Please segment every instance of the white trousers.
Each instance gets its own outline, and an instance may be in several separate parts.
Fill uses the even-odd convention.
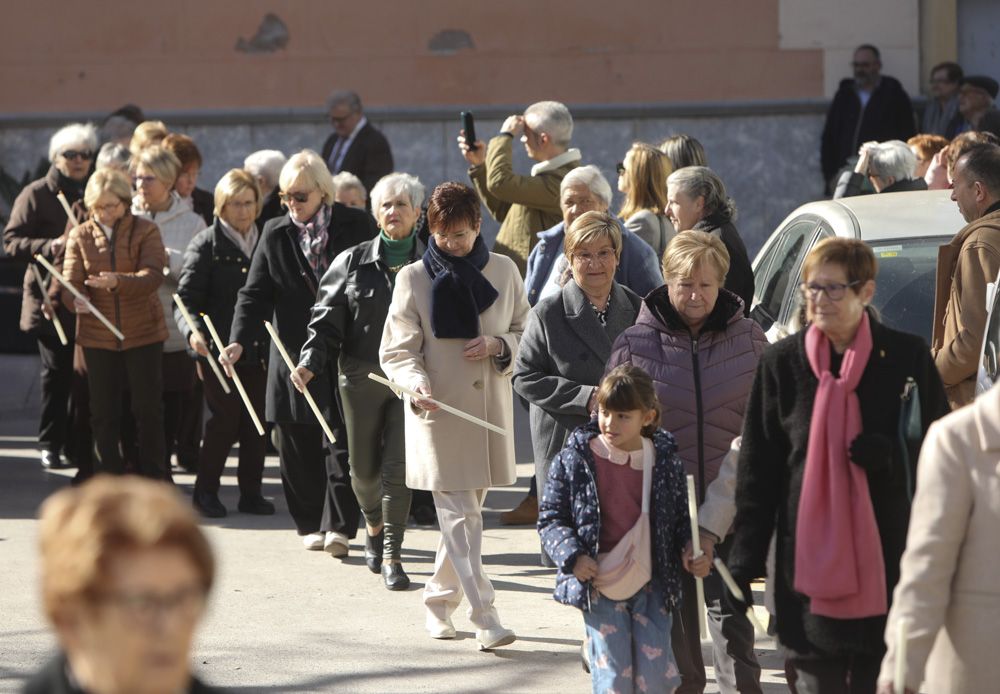
[[[500,626],[499,618],[494,607],[495,592],[482,564],[482,504],[486,494],[486,489],[445,492],[432,492],[437,511],[441,534],[435,560],[434,574],[426,583],[423,595],[426,608],[437,620],[447,620],[459,605],[464,594],[469,601],[468,619],[479,629],[488,629]]]

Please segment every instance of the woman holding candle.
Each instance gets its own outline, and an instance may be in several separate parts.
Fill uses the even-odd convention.
[[[529,308],[518,268],[508,257],[489,253],[480,235],[481,213],[478,195],[466,185],[450,182],[439,185],[429,199],[427,218],[431,236],[421,263],[412,263],[399,271],[380,347],[380,363],[388,379],[510,431],[513,423],[511,372]],[[514,642],[514,632],[502,626],[494,604],[494,591],[482,563],[482,504],[488,487],[512,484],[515,480],[513,437],[497,434],[439,409],[432,401],[407,398],[405,408],[406,486],[433,491],[441,532],[434,573],[425,586],[426,626],[432,638],[451,639],[457,634],[450,618],[465,592],[480,649],[490,649]]]
[[[174,317],[190,348],[198,355],[197,370],[204,389],[209,411],[199,455],[192,505],[204,516],[218,519],[228,513],[218,496],[221,476],[233,442],[239,441],[238,485],[240,494],[238,508],[241,512],[262,515],[274,514],[274,505],[262,495],[261,488],[266,450],[266,440],[259,433],[234,387],[228,394],[204,362],[226,346],[209,344],[210,335],[199,315],[208,315],[221,336],[229,334],[239,290],[244,286],[259,236],[255,222],[261,203],[260,191],[252,175],[240,169],[232,169],[221,178],[215,189],[215,223],[195,236],[186,250],[177,291],[198,327],[196,333],[190,329],[179,308],[175,308]],[[236,368],[258,415],[263,413],[266,378],[266,343],[252,343]]]
[[[731,515],[725,512],[725,504],[706,503],[706,489],[717,477],[732,440],[739,435],[756,362],[768,342],[759,325],[743,316],[743,302],[737,295],[723,288],[729,269],[729,253],[720,237],[701,231],[686,231],[672,238],[663,256],[663,273],[667,283],[646,296],[635,325],[625,330],[615,342],[607,369],[629,362],[651,374],[662,406],[661,426],[674,435],[686,473],[694,476],[699,504],[700,548],[711,560],[716,553],[725,560],[728,553]],[[760,669],[753,650],[754,632],[743,611],[732,611],[724,599],[721,578],[713,572],[704,581],[716,676],[723,691],[760,692]],[[678,692],[701,692],[706,684],[699,632],[699,611],[695,582],[688,573],[681,578],[684,592],[679,618],[674,620],[672,646],[683,678]]]
[[[748,598],[750,580],[763,576],[771,537],[776,535],[775,600],[778,638],[797,677],[797,692],[873,692],[885,647],[883,640],[890,595],[899,578],[899,563],[906,537],[917,448],[931,422],[949,411],[944,389],[926,344],[919,338],[881,325],[868,307],[874,297],[877,262],[871,249],[860,240],[830,237],[817,244],[804,261],[802,290],[809,327],[766,349],[757,369],[747,407],[739,459],[735,531],[727,565]],[[900,418],[905,414],[906,430],[916,430],[903,441]]]

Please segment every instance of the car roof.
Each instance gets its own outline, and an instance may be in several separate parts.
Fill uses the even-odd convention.
[[[824,218],[837,236],[856,238],[860,228],[860,238],[867,241],[917,237],[951,236],[958,232],[966,223],[959,212],[956,204],[950,198],[950,190],[938,190],[865,195],[807,203],[791,213],[778,228],[782,228],[795,218],[805,215],[815,215]]]

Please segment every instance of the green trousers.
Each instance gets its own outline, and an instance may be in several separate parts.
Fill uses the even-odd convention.
[[[363,369],[365,375],[340,372],[339,387],[343,406],[349,451],[352,487],[367,524],[373,526],[385,523],[384,558],[399,560],[412,494],[405,481],[404,404],[390,389],[367,378],[368,369]],[[370,370],[380,374],[380,369],[373,365]]]

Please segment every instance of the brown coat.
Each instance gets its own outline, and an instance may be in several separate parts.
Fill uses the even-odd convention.
[[[1000,660],[996,656],[995,636],[1000,615],[1000,584],[997,580],[1000,558],[997,552],[997,533],[1000,521],[1000,389],[997,385],[970,405],[939,420],[930,427],[921,451],[906,547],[885,633],[888,650],[882,664],[880,680],[892,681],[896,656],[896,624],[901,617],[909,620],[907,658],[907,687],[916,691],[926,664],[926,685],[920,691],[968,694],[996,691],[1000,677]]]
[[[124,350],[164,341],[167,335],[163,309],[157,295],[157,289],[164,279],[163,271],[166,255],[157,225],[127,213],[114,228],[111,243],[99,225],[92,219],[71,230],[66,249],[64,276],[96,306],[126,337],[121,343],[93,314],[79,314],[77,324],[77,343],[84,347],[114,350]],[[118,273],[120,284],[112,291],[87,287],[84,280],[103,271]],[[67,306],[73,306],[73,296],[65,290],[62,299]]]
[[[975,390],[975,382],[987,317],[986,296],[987,283],[995,281],[1000,267],[1000,208],[991,212],[965,226],[949,243],[939,248],[937,267],[935,306],[931,350],[952,407],[956,409],[973,401]]]
[[[38,252],[57,266],[61,265],[63,252],[53,253],[52,242],[67,231],[67,215],[56,196],[60,190],[58,170],[53,165],[45,176],[27,185],[15,199],[9,221],[3,233],[4,248],[7,255],[29,261]],[[42,315],[42,297],[29,266],[24,275],[20,327],[23,332],[55,334]],[[62,320],[72,320],[72,314],[60,312]],[[70,193],[67,198],[72,201],[74,197]],[[43,278],[49,274],[43,270]]]
[[[513,138],[507,135],[498,135],[488,142],[485,164],[469,168],[469,175],[480,197],[492,215],[501,225],[493,250],[514,260],[522,277],[525,273],[528,254],[538,241],[537,234],[558,224],[563,218],[560,206],[560,187],[563,177],[580,163],[579,151],[570,149],[563,158],[567,160],[560,165],[547,164],[537,175],[518,175],[513,172]]]
[[[481,272],[500,294],[496,301],[480,315],[480,333],[504,340],[511,354],[506,363],[494,358],[477,361],[462,358],[464,339],[440,339],[433,336],[430,325],[431,279],[421,261],[407,266],[398,273],[380,347],[380,364],[389,379],[411,389],[422,384],[430,386],[432,397],[511,432],[510,436],[500,435],[441,410],[419,412],[409,405],[405,408],[406,482],[411,489],[442,491],[474,490],[513,484],[516,479],[514,447],[511,379],[517,352],[529,311],[524,286],[513,262],[508,257],[492,254]]]

